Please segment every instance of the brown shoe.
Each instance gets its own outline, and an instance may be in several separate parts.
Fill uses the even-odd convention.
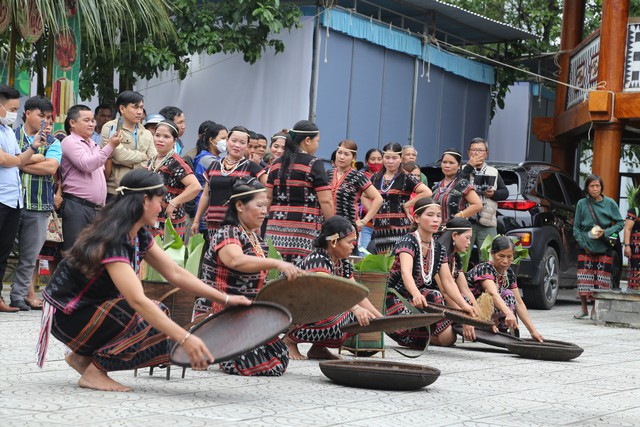
[[[0,312],[17,312],[21,310],[18,308],[12,307],[7,304],[6,303],[2,297],[0,297]]]

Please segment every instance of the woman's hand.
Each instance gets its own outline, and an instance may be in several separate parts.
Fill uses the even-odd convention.
[[[541,334],[536,330],[535,329],[532,333],[531,331],[531,337],[539,342],[543,342],[544,339],[543,338]]]
[[[625,245],[624,250],[624,254],[627,258],[631,258],[631,248],[632,247]]]
[[[277,268],[280,273],[284,273],[289,280],[293,280],[305,272],[292,264],[284,261],[280,261]]]
[[[414,307],[419,308],[426,308],[428,304],[426,300],[425,296],[420,293],[416,293],[416,294],[412,296],[412,303]]]
[[[229,295],[229,299],[226,305],[227,306],[246,306],[251,305],[252,301],[244,296],[240,295]]]
[[[166,217],[174,219],[174,211],[175,211],[177,207],[170,201],[169,201],[165,209]]]
[[[505,319],[506,326],[512,329],[517,329],[518,327],[518,322],[513,312],[510,311],[506,314]]]
[[[206,370],[210,364],[214,362],[214,358],[202,340],[196,336],[190,335],[188,337],[181,345],[189,357],[192,369],[199,370]]]
[[[63,199],[61,195],[59,195],[56,193],[53,198],[54,202],[54,207],[56,211],[59,209],[62,203]]]
[[[190,228],[191,234],[194,236],[200,233],[199,229],[200,221],[196,221],[194,217],[194,220]]]
[[[351,310],[352,313],[356,318],[360,326],[365,326],[369,325],[371,319],[375,319],[375,315],[368,310],[360,306],[358,306]]]
[[[475,341],[476,338],[475,329],[473,326],[464,324],[462,326],[463,332],[463,336],[466,340],[471,341]]]
[[[356,221],[356,226],[359,233],[366,224],[364,220],[362,219],[360,219]]]
[[[466,305],[463,309],[467,314],[471,316],[476,317],[479,315],[479,312],[477,308],[471,305],[467,304]]]

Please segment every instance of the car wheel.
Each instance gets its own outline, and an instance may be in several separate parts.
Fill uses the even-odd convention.
[[[541,260],[540,264],[541,268],[537,276],[530,286],[524,289],[524,299],[527,306],[531,308],[542,309],[551,309],[554,305],[556,301],[558,293],[559,277],[559,260],[555,249],[551,247],[547,247]]]

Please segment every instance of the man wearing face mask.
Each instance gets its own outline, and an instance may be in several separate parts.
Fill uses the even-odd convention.
[[[35,154],[44,143],[39,133],[35,135],[32,142],[23,153],[18,144],[14,133],[10,126],[15,122],[20,104],[19,100],[20,96],[19,92],[10,86],[6,85],[0,85],[0,292],[2,288],[2,278],[6,270],[7,263],[18,228],[18,223],[23,205],[23,199],[19,168],[30,164],[44,161],[44,156],[40,154]],[[18,308],[8,306],[0,295],[0,312],[18,312]]]

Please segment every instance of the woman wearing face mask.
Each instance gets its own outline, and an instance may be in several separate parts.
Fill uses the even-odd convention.
[[[370,319],[382,317],[381,313],[365,298],[348,311],[324,320],[295,329],[286,336],[284,340],[289,350],[290,357],[296,360],[309,359],[339,359],[339,357],[330,352],[327,347],[334,348],[340,347],[348,337],[348,333],[342,332],[341,327],[357,321],[360,325],[365,326],[369,324]],[[320,234],[314,242],[315,250],[302,261],[300,268],[311,273],[323,273],[337,276],[355,282],[353,275],[353,266],[348,258],[352,251],[356,240],[356,230],[349,220],[341,216],[337,215],[325,221],[322,226]],[[298,351],[297,343],[314,343],[305,357]]]
[[[227,150],[227,143],[228,131],[222,124],[213,124],[205,129],[202,136],[197,142],[196,147],[198,151],[193,163],[196,177],[203,188],[206,186],[207,181],[205,174],[208,169],[214,161],[221,161]],[[199,222],[198,231],[206,236],[207,224],[202,218]],[[202,190],[197,196],[195,200],[196,210],[200,200],[202,195]],[[195,228],[192,225],[192,230]]]
[[[240,177],[256,177],[261,168],[255,163],[250,161],[245,157],[249,139],[249,133],[247,129],[241,126],[235,126],[228,132],[227,147],[227,156],[223,159],[212,163],[205,173],[206,181],[191,230],[194,234],[198,232],[199,224],[205,212],[208,231],[204,238],[207,242],[221,225],[224,219],[227,208],[225,204],[231,195],[233,182]]]
[[[343,140],[339,145],[336,152],[335,168],[328,172],[328,177],[331,186],[334,204],[336,208],[336,214],[346,218],[350,221],[355,229],[359,231],[375,216],[382,204],[382,197],[365,174],[354,169],[353,164],[355,163],[357,152],[357,146],[355,142],[351,140]],[[365,216],[359,218],[359,204],[361,195],[370,200],[370,208]]]
[[[373,174],[379,172],[382,167],[382,152],[377,149],[369,149],[365,156],[365,166],[363,172],[367,178],[371,178]],[[368,252],[363,252],[369,245],[374,231],[373,226],[373,221],[370,220],[361,228],[358,245],[360,249],[360,255],[365,256]],[[366,198],[361,198],[360,215],[361,217],[365,217],[368,212],[370,201]]]
[[[519,292],[515,273],[510,268],[514,258],[514,244],[508,236],[498,236],[492,241],[491,252],[491,261],[479,264],[467,273],[467,280],[475,297],[479,298],[483,292],[487,292],[492,298],[495,309],[493,317],[499,332],[507,332],[507,328],[518,329],[518,321],[515,314],[521,319],[530,333],[531,337],[542,343],[543,338],[534,325]]]
[[[460,308],[472,316],[477,315],[477,310],[462,297],[452,277],[447,261],[446,249],[432,237],[438,230],[441,224],[441,207],[430,198],[426,197],[418,199],[414,208],[414,220],[417,227],[416,231],[403,236],[395,247],[393,252],[395,259],[389,274],[388,287],[396,292],[416,308],[425,308],[429,302],[437,304],[444,304],[444,293],[451,298],[452,306]],[[401,345],[411,348],[424,349],[429,339],[433,345],[448,346],[455,344],[456,337],[451,327],[451,320],[442,320],[429,329],[425,327],[394,332],[388,335]],[[387,316],[412,314],[410,310],[395,293],[388,292],[386,300]],[[439,284],[435,282],[438,277]]]
[[[289,132],[286,141],[284,154],[274,162],[270,169],[267,180],[267,196],[270,202],[270,213],[266,231],[267,236],[286,261],[296,264],[312,252],[313,242],[319,233],[323,220],[332,217],[335,213],[330,187],[322,161],[314,156],[319,144],[320,138],[319,130],[315,124],[307,120],[300,120]]]
[[[156,127],[153,137],[157,155],[149,160],[147,168],[163,177],[167,190],[163,203],[163,208],[158,217],[158,224],[151,230],[153,235],[164,235],[164,226],[167,218],[171,218],[171,222],[176,232],[183,238],[186,231],[186,213],[183,207],[184,203],[194,199],[202,188],[189,166],[175,150],[175,146],[178,136],[178,130],[175,124],[169,120],[162,120]]]
[[[460,167],[462,159],[461,154],[454,149],[449,149],[443,153],[441,160],[441,168],[444,175],[443,180],[433,186],[433,197],[436,202],[440,203],[442,207],[443,219],[446,221],[454,217],[470,218],[482,210],[482,203],[474,188],[467,180],[460,177]]]
[[[419,199],[431,196],[431,190],[412,175],[405,173],[401,166],[402,147],[397,143],[389,143],[383,149],[383,166],[381,170],[372,176],[372,182],[381,194],[383,199],[383,203],[374,220],[374,230],[373,239],[376,253],[384,254],[391,250],[400,239],[410,231],[413,219],[411,208]],[[411,193],[417,193],[416,197],[410,201]]]

